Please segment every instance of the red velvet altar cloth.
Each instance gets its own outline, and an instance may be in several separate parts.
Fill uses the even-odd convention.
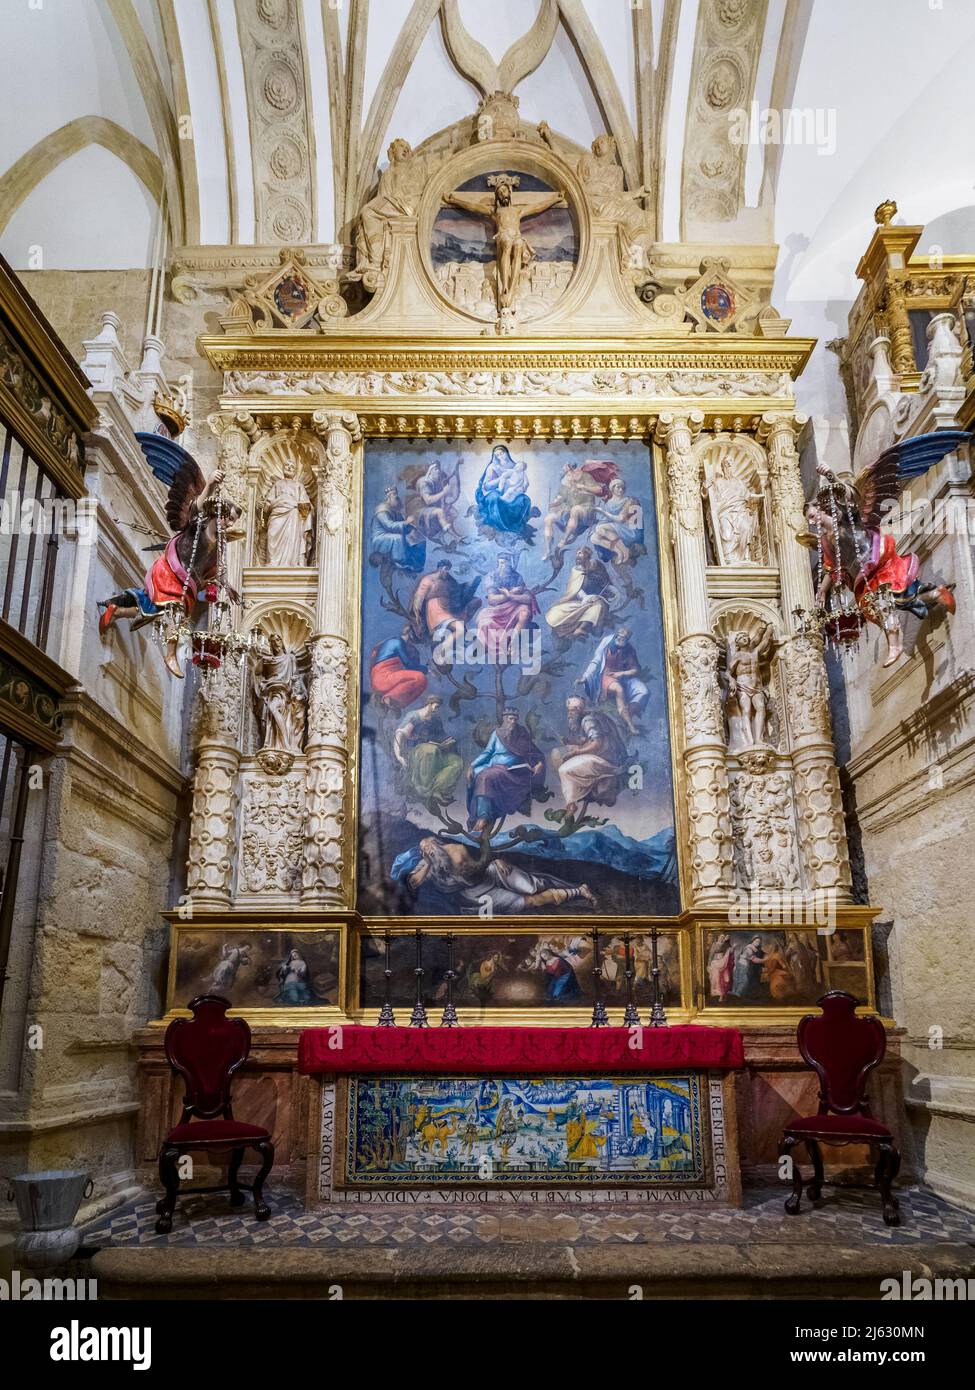
[[[489,1074],[496,1075],[651,1072],[676,1068],[695,1070],[741,1068],[744,1063],[742,1037],[736,1028],[686,1025],[642,1029],[641,1045],[630,1046],[633,1030],[628,1028],[467,1026],[444,1029],[438,1026],[427,1028],[338,1025],[303,1030],[299,1041],[298,1068],[303,1073],[371,1074],[392,1072]]]

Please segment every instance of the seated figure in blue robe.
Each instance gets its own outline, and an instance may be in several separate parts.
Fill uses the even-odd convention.
[[[534,535],[534,528],[528,526],[529,517],[540,514],[532,505],[528,492],[527,466],[524,461],[514,461],[506,445],[498,445],[493,450],[489,461],[476,487],[475,500],[478,524],[499,532],[517,535],[530,542]]]
[[[373,515],[370,528],[370,557],[379,563],[390,562],[398,569],[417,573],[422,572],[425,563],[426,545],[422,535],[404,515],[396,488],[392,486],[386,489],[384,500]]]

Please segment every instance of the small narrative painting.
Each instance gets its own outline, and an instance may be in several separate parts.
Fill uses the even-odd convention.
[[[302,932],[219,929],[201,930],[180,927],[177,935],[172,1007],[183,1007],[196,995],[207,992],[227,997],[235,1008],[287,1008],[337,1006],[339,995],[339,933],[335,931]]]
[[[734,930],[712,930],[704,933],[706,1002],[710,1006],[811,1006],[829,989],[844,989],[864,1003],[868,1002],[868,981],[862,930],[823,932],[808,930]]]
[[[367,446],[363,598],[358,907],[365,916],[478,916],[485,920],[521,914],[671,915],[679,911],[670,739],[651,462],[648,447],[636,441],[597,445],[578,440],[465,446],[377,439]]]
[[[594,998],[592,937],[568,931],[552,933],[455,934],[453,943],[454,1003],[460,1007],[538,1008],[592,1005]],[[385,943],[381,935],[363,935],[360,944],[360,1007],[380,1009],[384,1000]],[[410,1007],[415,999],[415,936],[396,934],[390,940],[391,996],[394,1005]],[[423,932],[424,1003],[435,1008],[446,1003],[448,958],[445,936],[432,932]],[[609,1007],[625,1007],[624,945],[618,934],[600,933],[603,1002]],[[668,1008],[681,1006],[679,943],[675,935],[658,935],[658,962],[662,1001]],[[652,1003],[651,951],[650,936],[632,934],[630,944],[633,967],[633,999],[639,1007]]]
[[[637,1184],[700,1185],[707,1180],[700,1080],[696,1075],[628,1077],[554,1077],[511,1079],[476,1077],[435,1078],[417,1075],[350,1079],[346,1087],[343,1186],[382,1187],[484,1183],[512,1186],[587,1180],[598,1186]]]
[[[510,303],[526,319],[544,311],[569,283],[577,260],[578,240],[572,213],[560,192],[532,174],[497,171],[474,177],[460,185],[437,214],[432,231],[430,250],[432,265],[442,292],[457,306],[477,316],[494,321],[499,310],[497,247],[507,239],[519,263],[501,266],[501,282],[510,288]]]

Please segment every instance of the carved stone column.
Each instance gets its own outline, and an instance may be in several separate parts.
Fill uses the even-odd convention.
[[[350,637],[354,618],[350,610],[351,573],[355,552],[352,509],[353,445],[362,437],[356,415],[316,412],[311,422],[326,444],[326,459],[318,479],[318,560],[319,576],[315,631],[310,643],[311,653],[306,754],[306,803],[301,895],[301,903],[350,907],[352,846],[346,842],[345,812],[349,741],[352,736],[349,715]]]
[[[255,522],[254,509],[254,489],[248,485],[249,455],[252,445],[261,438],[261,430],[251,415],[242,412],[232,416],[216,413],[209,416],[207,422],[212,432],[218,439],[218,467],[226,474],[222,491],[227,500],[241,509],[243,516],[238,528],[245,531],[246,540],[227,545],[228,578],[232,586],[239,591],[241,587],[243,566],[254,562],[248,551],[253,543]]]
[[[199,692],[196,716],[197,764],[194,779],[187,873],[187,890],[194,906],[230,906],[234,860],[240,754],[239,745],[241,710],[241,671],[224,664],[210,676],[207,688]]]
[[[655,438],[666,450],[671,539],[675,560],[678,620],[677,660],[684,728],[684,756],[690,841],[691,891],[694,906],[725,906],[734,884],[725,738],[717,674],[719,647],[711,631],[707,591],[704,523],[698,463],[691,446],[704,421],[701,411],[684,414],[665,412],[658,420]]]
[[[805,422],[787,415],[765,414],[758,435],[768,449],[773,518],[779,563],[783,626],[787,636],[781,656],[785,666],[793,768],[802,864],[806,890],[828,889],[835,891],[839,900],[849,901],[851,881],[843,809],[829,715],[829,693],[821,638],[796,635],[794,609],[811,610],[814,604],[814,588],[807,550],[796,541],[797,534],[805,529],[803,512],[804,500],[796,442],[797,427]]]

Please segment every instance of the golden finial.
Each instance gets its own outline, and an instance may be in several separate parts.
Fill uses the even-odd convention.
[[[876,208],[874,213],[875,221],[878,226],[884,226],[889,225],[896,214],[898,210],[895,200],[888,199],[883,202]]]

